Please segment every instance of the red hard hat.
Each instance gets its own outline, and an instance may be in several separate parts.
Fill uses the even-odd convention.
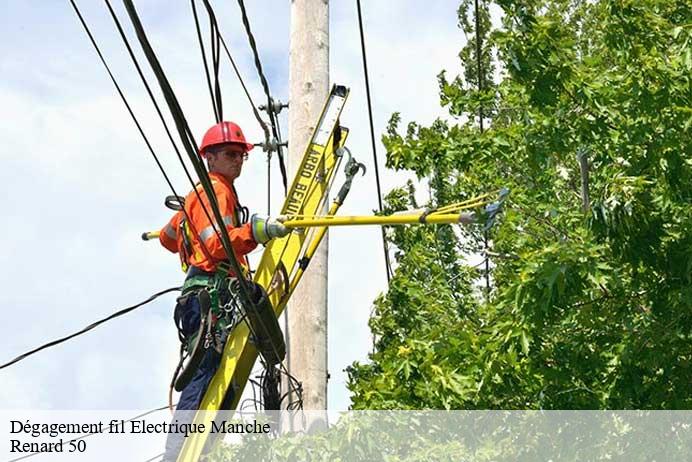
[[[248,152],[255,146],[252,144],[247,142],[241,129],[235,122],[223,121],[209,128],[203,137],[202,142],[199,148],[200,154],[204,157],[207,149],[214,146],[225,144],[241,144]]]

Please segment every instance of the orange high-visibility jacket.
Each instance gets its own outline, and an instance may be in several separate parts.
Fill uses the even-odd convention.
[[[160,243],[167,249],[174,253],[180,253],[182,261],[187,264],[209,272],[216,271],[218,263],[227,259],[222,243],[217,233],[207,217],[197,195],[193,189],[185,199],[185,210],[190,219],[190,223],[185,223],[185,215],[179,210],[161,230],[159,236]],[[255,249],[257,244],[253,237],[250,223],[239,225],[237,213],[238,201],[232,186],[222,175],[213,172],[209,174],[223,220],[229,235],[234,252],[240,263],[247,265],[245,255]],[[207,197],[201,185],[197,184],[197,189],[204,205],[213,220],[214,216]],[[185,245],[186,237],[190,246]],[[191,252],[186,251],[189,247]]]

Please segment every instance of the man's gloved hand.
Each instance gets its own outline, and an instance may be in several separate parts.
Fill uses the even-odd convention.
[[[265,244],[271,240],[271,239],[283,237],[289,234],[291,230],[278,221],[277,219],[258,215],[259,214],[253,214],[251,218],[251,226],[253,237],[257,243]]]

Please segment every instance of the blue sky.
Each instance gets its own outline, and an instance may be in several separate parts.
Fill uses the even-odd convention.
[[[67,1],[4,2],[0,9],[0,140],[0,185],[3,203],[0,315],[4,321],[1,363],[43,342],[72,332],[120,308],[135,303],[164,288],[178,285],[183,277],[176,258],[157,245],[138,240],[142,231],[159,228],[170,216],[162,201],[169,191]],[[49,409],[149,409],[165,404],[170,376],[177,361],[177,339],[171,316],[175,295],[170,295],[67,343],[41,353],[1,372],[0,408]],[[456,55],[465,41],[456,24],[456,1],[397,1],[363,1],[377,140],[394,110],[402,112],[402,119],[428,123],[445,113],[439,108],[435,75],[445,68],[453,75],[461,72]],[[329,311],[329,408],[344,409],[349,405],[343,369],[354,360],[364,360],[371,345],[367,321],[374,298],[387,287],[378,228],[332,229],[330,240]],[[213,119],[188,1],[137,1],[141,18],[195,133],[201,135]],[[368,167],[368,176],[358,179],[341,214],[370,214],[377,204],[354,1],[331,1],[330,73],[332,82],[350,86],[351,94],[341,122],[352,130],[348,144],[354,155]],[[189,186],[102,2],[81,1],[80,6],[100,46],[179,191],[187,191]],[[287,101],[289,1],[246,1],[264,68],[275,98]],[[214,2],[224,36],[257,103],[264,101],[235,2]],[[241,124],[250,140],[259,142],[261,131],[226,61],[222,66],[225,117]],[[253,211],[266,212],[266,165],[264,153],[254,151],[237,185],[243,203]],[[383,172],[384,191],[406,181],[406,174]],[[273,209],[281,205],[278,169],[273,175]],[[384,150],[380,143],[378,154],[383,168]],[[119,3],[120,19],[128,23]]]

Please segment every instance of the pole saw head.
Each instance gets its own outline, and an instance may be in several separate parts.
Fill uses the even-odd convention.
[[[485,223],[483,229],[484,232],[489,230],[495,222],[497,215],[501,212],[503,204],[509,194],[509,188],[502,188],[499,192],[498,199],[495,201],[485,206],[483,210],[483,218],[485,218]]]

